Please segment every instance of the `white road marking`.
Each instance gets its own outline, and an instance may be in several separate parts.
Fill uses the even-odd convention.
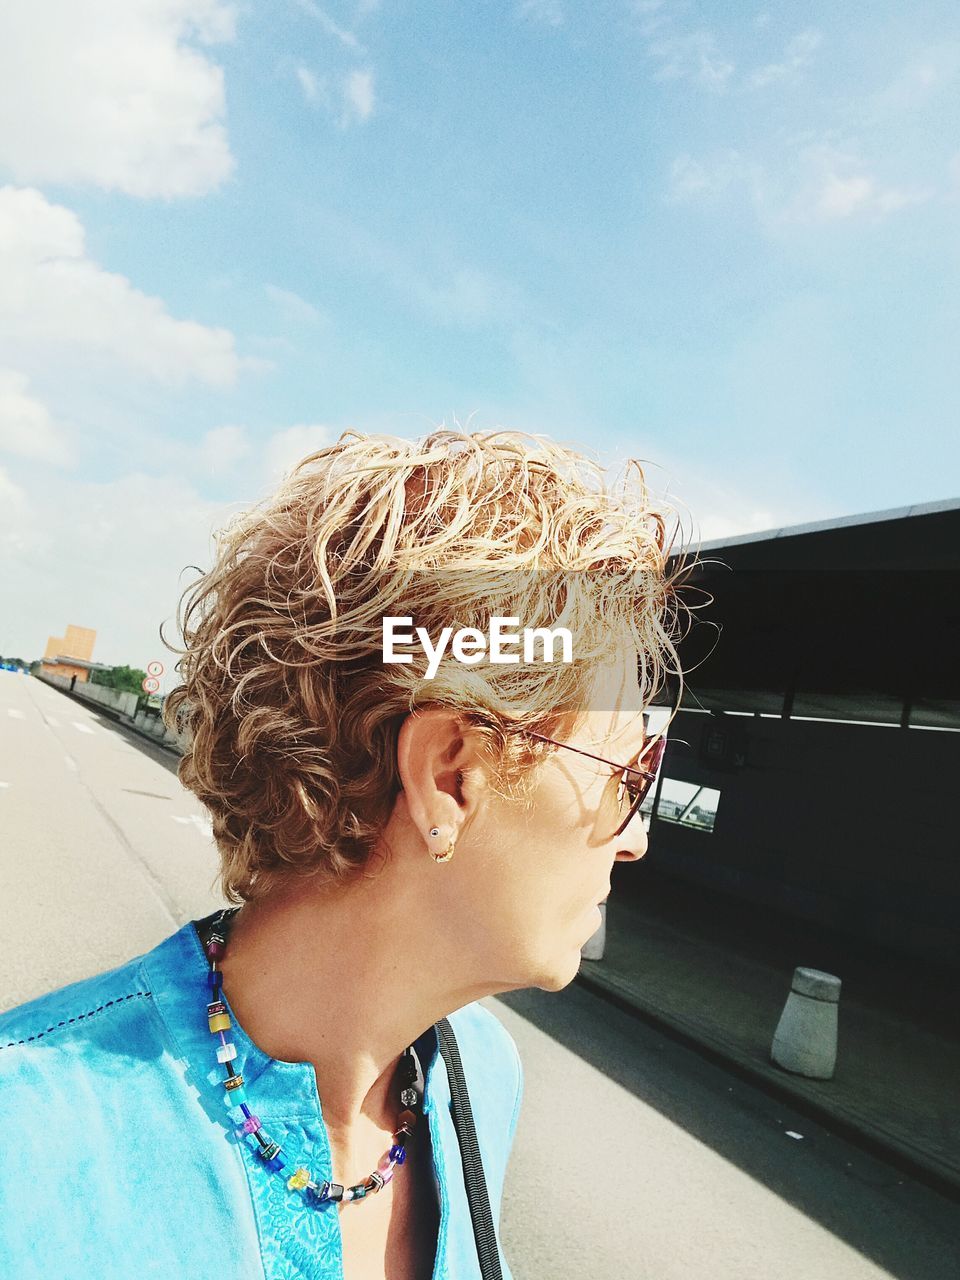
[[[205,819],[199,815],[193,814],[188,816],[170,815],[174,821],[183,824],[192,824],[207,838],[212,837],[212,825],[209,819]]]
[[[25,714],[22,710],[15,708],[8,708],[8,715],[12,718],[24,720],[26,718]]]
[[[74,727],[81,732],[89,734],[93,734],[94,730],[82,722],[72,722]]]

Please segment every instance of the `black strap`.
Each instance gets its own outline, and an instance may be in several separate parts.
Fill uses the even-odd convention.
[[[461,1151],[467,1193],[483,1280],[503,1280],[499,1252],[467,1087],[456,1037],[447,1018],[442,1018],[435,1024],[440,1051],[444,1059],[450,1083],[453,1116]]]

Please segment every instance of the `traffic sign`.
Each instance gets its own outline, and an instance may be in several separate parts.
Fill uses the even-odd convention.
[[[149,677],[160,677],[164,672],[164,665],[160,662],[155,660],[148,663],[146,670]]]
[[[142,682],[142,687],[145,692],[149,694],[159,692],[160,684],[159,680],[151,676],[147,676]]]

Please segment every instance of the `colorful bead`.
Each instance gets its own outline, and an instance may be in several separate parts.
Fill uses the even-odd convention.
[[[318,1188],[308,1188],[308,1199],[320,1204],[342,1201],[345,1188],[340,1184],[324,1181]]]
[[[226,1077],[224,1082],[225,1096],[228,1106],[235,1107],[246,1101],[246,1095],[243,1075],[239,1073]]]
[[[400,1144],[395,1144],[390,1151],[390,1157],[398,1166],[404,1163],[406,1155],[405,1149]]]
[[[309,1171],[300,1165],[295,1171],[287,1180],[288,1187],[292,1190],[300,1190],[307,1186],[310,1179]]]
[[[215,1033],[228,1030],[232,1025],[231,1019],[229,1014],[224,1012],[215,1014],[208,1019],[209,1027],[211,1033]]]
[[[253,1134],[261,1128],[261,1122],[259,1117],[251,1113],[244,1122],[242,1128],[242,1132],[247,1135]]]
[[[222,1064],[234,1060],[237,1056],[236,1046],[232,1042],[220,1046],[217,1050],[217,1061]]]
[[[213,960],[222,958],[224,951],[224,944],[219,938],[211,937],[206,946],[206,954],[209,959]]]
[[[344,1188],[341,1198],[342,1202],[350,1202],[354,1197],[354,1193],[353,1188]]]
[[[208,975],[207,982],[212,987],[216,987],[220,985],[222,975],[220,971],[216,970],[211,970]]]
[[[368,1191],[378,1192],[383,1189],[386,1181],[380,1172],[376,1172],[371,1174],[368,1180]]]
[[[270,1170],[274,1171],[278,1171],[284,1167],[285,1163],[280,1154],[281,1150],[280,1145],[272,1141],[269,1145],[259,1150],[258,1154]]]
[[[394,1175],[395,1166],[391,1164],[389,1168],[383,1171],[381,1175],[385,1184],[390,1182]]]
[[[351,1188],[351,1199],[358,1200],[364,1198],[367,1194],[367,1188],[365,1184],[358,1184]]]

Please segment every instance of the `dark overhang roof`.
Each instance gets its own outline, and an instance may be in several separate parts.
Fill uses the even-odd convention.
[[[699,543],[701,550],[716,550],[724,547],[830,531],[877,523],[887,523],[944,512],[960,512],[960,497],[932,502],[858,514],[821,521],[811,522],[759,531]]]
[[[960,569],[960,498],[956,498],[756,532],[688,545],[685,549],[692,559],[718,561],[731,568],[841,570],[846,569]]]
[[[679,596],[695,610],[695,621],[679,648],[691,687],[751,690],[868,691],[893,695],[950,699],[960,694],[960,498],[709,541],[688,549],[690,572]]]

